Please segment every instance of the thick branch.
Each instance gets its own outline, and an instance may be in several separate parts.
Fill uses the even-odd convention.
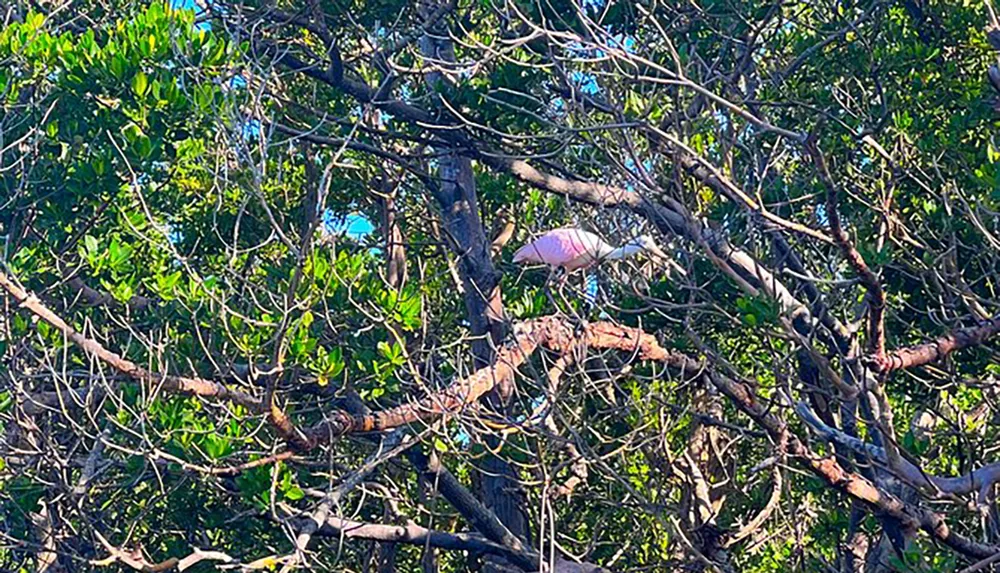
[[[525,161],[481,154],[478,159],[495,169],[506,172],[523,182],[545,191],[561,195],[578,202],[607,207],[624,207],[649,220],[663,233],[684,238],[705,248],[709,256],[719,259],[731,272],[736,273],[734,280],[748,283],[747,288],[762,290],[777,301],[784,313],[794,320],[804,320],[811,323],[811,313],[774,274],[756,261],[750,254],[731,245],[723,235],[705,226],[693,217],[679,204],[668,199],[667,205],[653,203],[637,192],[618,187],[590,182],[570,180],[540,171]]]
[[[637,354],[640,359],[653,360],[682,369],[697,372],[700,368],[700,363],[662,348],[653,336],[636,329],[601,322],[588,324],[583,336],[579,338],[574,334],[573,326],[562,318],[550,316],[523,322],[515,326],[516,343],[506,346],[499,351],[494,365],[482,368],[467,378],[457,380],[445,390],[426,397],[417,402],[362,416],[353,416],[342,413],[321,423],[307,433],[315,443],[327,441],[345,434],[380,431],[418,422],[432,420],[446,414],[454,413],[475,402],[502,381],[510,379],[519,367],[540,346],[559,353],[567,353],[580,344],[595,348],[614,349]]]
[[[517,369],[540,345],[563,354],[579,344],[636,353],[642,359],[650,359],[686,368],[688,358],[667,351],[658,345],[654,337],[639,330],[602,323],[595,323],[588,326],[582,339],[577,337],[572,326],[559,317],[544,317],[516,325],[514,333],[516,342],[501,349],[494,365],[482,368],[467,378],[459,379],[446,389],[414,403],[371,414],[352,416],[340,411],[308,431],[305,436],[301,436],[288,417],[274,405],[268,415],[283,437],[298,449],[306,450],[345,434],[386,430],[456,412],[478,400],[502,381],[511,379]],[[182,377],[152,372],[104,348],[101,344],[78,333],[37,299],[12,281],[7,275],[0,273],[0,284],[20,305],[59,330],[74,344],[122,374],[168,393],[203,396],[238,403],[259,412],[263,407],[258,399],[214,381],[193,377]]]
[[[983,344],[988,339],[1000,332],[1000,315],[975,327],[961,328],[927,343],[895,350],[887,354],[883,360],[872,359],[873,365],[883,372],[920,366],[935,362],[958,350]]]
[[[520,566],[533,567],[539,563],[539,556],[532,548],[527,546],[503,524],[497,516],[474,496],[456,477],[443,466],[436,455],[429,456],[418,448],[412,448],[406,452],[406,457],[422,475],[427,483],[433,484],[436,488],[448,501],[469,523],[490,540],[508,549],[511,554],[520,556],[513,561]]]
[[[430,456],[424,453],[420,446],[406,448],[403,453],[408,460],[421,475],[426,483],[432,484],[436,490],[477,530],[488,539],[507,548],[516,553],[523,553],[529,557],[532,563],[538,563],[539,559],[531,547],[527,546],[503,524],[495,514],[475,497],[441,462],[433,452]],[[345,405],[353,415],[363,415],[369,412],[360,399],[346,401]]]
[[[980,558],[989,556],[1000,551],[1000,547],[980,543],[952,531],[940,514],[918,507],[906,504],[897,497],[881,490],[865,477],[847,471],[832,457],[823,458],[817,455],[805,444],[792,434],[788,436],[788,453],[807,469],[822,479],[832,488],[866,504],[871,509],[900,522],[904,528],[922,529],[936,541],[964,555]],[[745,384],[713,373],[705,375],[744,412],[764,428],[778,441],[787,430],[785,422],[771,413],[768,405],[759,401],[755,393]]]
[[[94,530],[94,534],[109,553],[109,557],[103,559],[90,561],[91,565],[106,567],[120,562],[134,570],[146,573],[158,573],[175,570],[184,571],[203,561],[219,561],[225,563],[230,563],[234,559],[225,553],[214,551],[205,551],[194,547],[192,554],[180,559],[172,557],[158,563],[149,563],[139,551],[127,551],[114,546],[102,535]]]
[[[452,386],[417,403],[365,416],[338,415],[313,429],[307,445],[311,447],[345,433],[385,429],[458,411],[491,389],[501,377],[514,375],[515,369],[540,345],[560,354],[570,352],[578,345],[631,352],[640,359],[657,361],[671,368],[695,375],[703,375],[776,440],[782,440],[787,433],[785,422],[774,415],[767,404],[761,403],[748,385],[704,370],[702,362],[663,348],[653,336],[640,330],[602,322],[587,325],[582,337],[575,336],[573,327],[557,317],[543,317],[515,326],[516,343],[501,350],[496,365],[479,370],[470,377],[456,381]],[[983,558],[998,552],[1000,548],[979,543],[952,532],[940,514],[908,505],[896,497],[880,490],[866,478],[846,471],[832,458],[820,458],[795,436],[788,436],[788,453],[835,489],[863,502],[908,527],[923,529],[936,540],[965,555]],[[248,396],[204,379],[173,377],[149,372],[105,349],[98,343],[80,335],[1,272],[0,285],[23,306],[64,333],[68,339],[99,359],[135,379],[160,384],[166,391],[207,396],[253,404],[258,403]]]
[[[920,468],[902,457],[900,463],[894,470],[905,480],[916,487],[930,486],[940,492],[958,495],[976,493],[980,504],[988,503],[991,489],[1000,479],[1000,463],[988,464],[963,476],[953,477],[940,477],[929,475]],[[858,454],[886,463],[887,457],[884,449],[849,435],[822,422],[805,403],[800,402],[796,406],[796,411],[806,424],[825,440],[841,444]]]
[[[332,516],[314,533],[319,536],[364,539],[414,545],[425,545],[451,550],[461,550],[500,555],[514,560],[522,556],[501,545],[473,535],[462,533],[449,533],[427,529],[413,523],[402,525],[370,524]],[[537,562],[528,566],[537,568]]]

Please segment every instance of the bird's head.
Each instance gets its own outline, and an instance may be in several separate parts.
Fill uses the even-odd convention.
[[[668,255],[662,251],[652,238],[648,235],[641,235],[629,242],[630,245],[651,255],[657,258],[665,260],[669,259]]]

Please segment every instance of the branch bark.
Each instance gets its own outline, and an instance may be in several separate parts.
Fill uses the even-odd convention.
[[[810,138],[805,145],[819,174],[820,179],[826,190],[826,214],[834,241],[843,255],[860,279],[870,297],[869,324],[869,347],[876,360],[880,361],[884,359],[886,347],[884,317],[886,306],[886,295],[878,278],[865,261],[843,228],[838,208],[838,189],[830,173],[823,155],[814,139]]]
[[[1000,332],[1000,315],[977,326],[957,329],[930,342],[914,346],[901,348],[888,353],[882,360],[872,357],[871,362],[874,367],[884,373],[929,364],[940,360],[955,351],[980,345]]]
[[[517,342],[501,350],[496,365],[480,369],[470,377],[456,381],[452,386],[417,403],[363,416],[337,415],[310,431],[308,445],[314,447],[323,441],[348,433],[381,430],[456,412],[494,387],[498,379],[511,375],[540,345],[562,355],[582,344],[592,348],[612,349],[631,353],[638,359],[656,361],[684,375],[704,376],[779,443],[787,432],[786,423],[772,413],[768,405],[760,401],[749,385],[706,370],[702,362],[662,347],[653,336],[638,329],[602,322],[588,324],[578,337],[573,327],[558,317],[544,317],[522,323],[514,328]],[[952,531],[940,514],[904,503],[898,498],[882,491],[866,478],[844,470],[834,458],[824,458],[817,455],[795,436],[788,435],[788,454],[827,483],[833,489],[865,503],[869,507],[899,521],[905,527],[922,529],[937,541],[967,556],[984,558],[1000,552],[1000,548],[974,541]],[[147,382],[172,381],[162,386],[169,392],[185,393],[237,400],[252,400],[247,396],[210,381],[193,378],[170,377],[149,372],[105,349],[97,343],[78,334],[1,272],[0,285],[23,306],[62,331],[73,342],[102,361],[139,380]]]

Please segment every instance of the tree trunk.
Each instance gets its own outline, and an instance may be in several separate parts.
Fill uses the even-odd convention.
[[[506,328],[503,318],[503,302],[500,295],[500,279],[490,255],[491,244],[479,216],[479,204],[476,194],[476,183],[471,160],[451,151],[438,160],[439,186],[435,193],[448,241],[458,256],[460,273],[465,292],[465,305],[473,340],[471,345],[475,369],[493,363],[496,347],[503,339]],[[483,502],[513,534],[530,543],[527,518],[523,506],[525,499],[517,474],[508,462],[494,455],[487,455],[481,467],[480,494]],[[420,48],[431,70],[425,76],[430,88],[440,90],[448,79],[443,70],[455,62],[455,50],[449,38],[447,28],[437,21],[420,40]],[[499,413],[505,413],[512,388],[508,381],[486,396],[486,403]],[[426,18],[442,5],[434,0],[420,5]],[[489,556],[485,571],[493,571],[503,568],[502,560]],[[488,435],[485,440],[492,451],[501,446],[497,436]]]
[[[492,363],[497,345],[503,340],[506,329],[498,275],[491,258],[491,245],[481,221],[471,160],[452,151],[444,154],[438,161],[439,187],[435,191],[448,240],[459,259],[459,271],[464,287],[464,299],[473,340],[471,344],[475,369]],[[530,544],[528,521],[523,506],[525,499],[517,474],[508,462],[489,453],[481,465],[480,495],[483,502],[513,534]],[[426,66],[433,68],[424,75],[431,89],[440,90],[447,81],[446,68],[455,62],[454,48],[442,19],[428,29],[419,42]],[[487,404],[500,413],[506,413],[508,399],[512,393],[511,382],[506,382],[486,397]],[[486,559],[486,571],[509,569],[496,557]],[[442,4],[433,0],[420,6],[425,17],[435,12]],[[496,450],[501,444],[496,436],[488,435],[486,440],[490,450]]]

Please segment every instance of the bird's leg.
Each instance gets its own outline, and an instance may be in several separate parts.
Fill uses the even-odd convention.
[[[597,320],[609,320],[610,316],[605,311],[603,306],[606,301],[605,293],[601,287],[599,270],[589,276],[586,284],[587,288],[587,302],[588,306],[587,315],[588,317],[592,315],[595,308],[600,310],[597,316]]]
[[[561,293],[562,286],[565,282],[566,276],[565,268],[561,267],[562,266],[553,268],[549,275],[548,279],[545,284],[544,291],[546,296],[556,312],[558,313],[560,308],[552,292],[551,288],[554,282],[557,288]]]
[[[583,303],[580,313],[574,313],[576,325],[574,329],[576,337],[581,337],[584,333],[588,318],[595,307],[597,292],[597,278],[595,274],[588,274],[584,271],[583,278]]]

